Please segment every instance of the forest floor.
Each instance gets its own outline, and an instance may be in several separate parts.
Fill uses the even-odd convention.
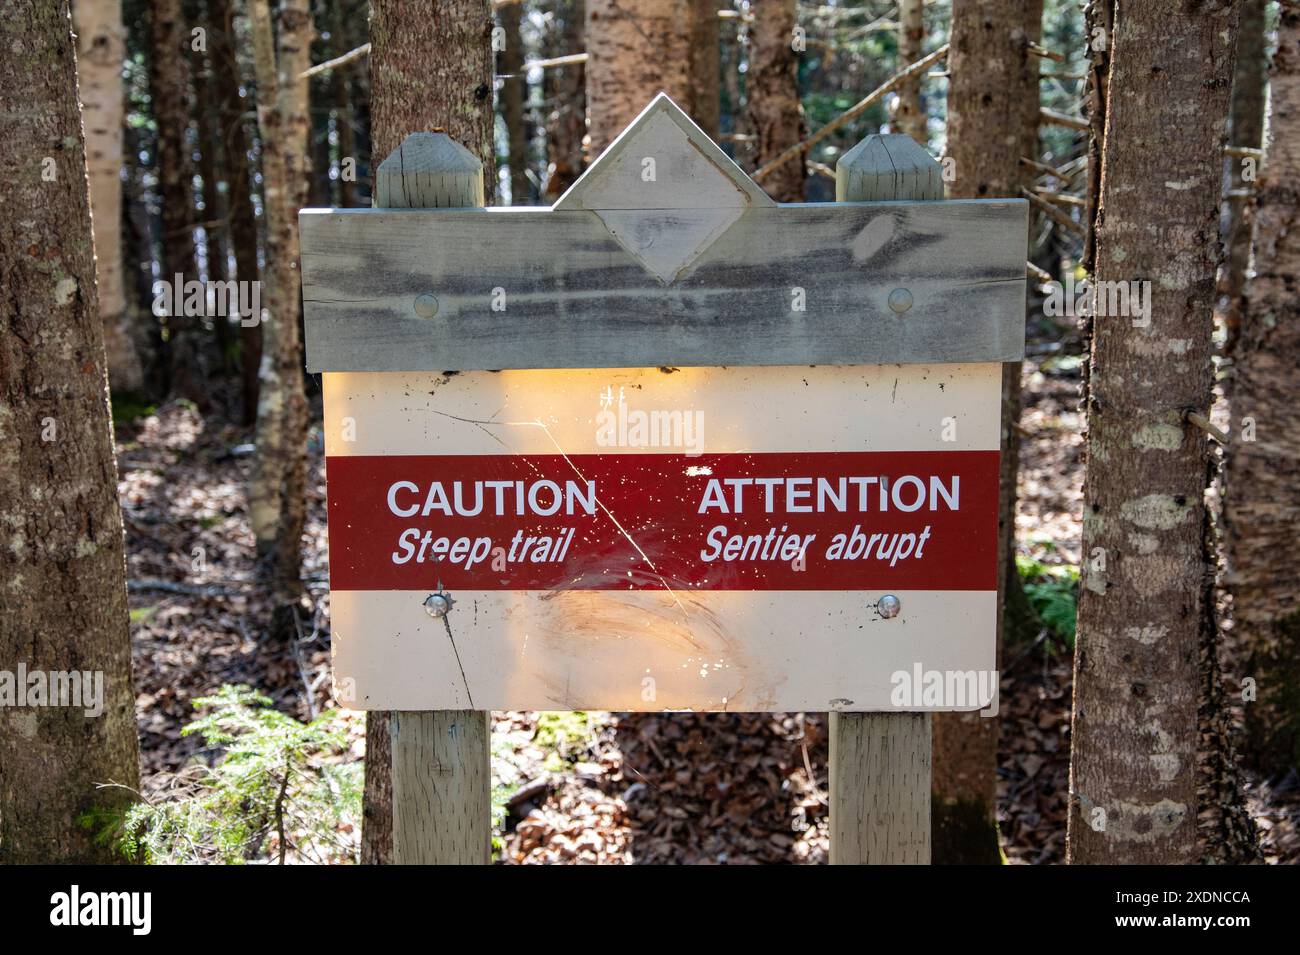
[[[647,714],[503,712],[493,714],[494,798],[500,809],[498,854],[503,862],[702,863],[825,863],[828,855],[827,714]],[[193,701],[227,684],[247,684],[269,695],[279,709],[305,720],[331,707],[323,461],[318,430],[313,433],[311,496],[304,569],[316,607],[315,624],[290,648],[263,638],[268,607],[254,580],[253,545],[245,495],[252,460],[249,429],[209,424],[190,405],[172,404],[118,428],[120,487],[127,533],[135,680],[145,794],[161,794],[169,776],[203,754],[201,741],[180,731],[195,715]],[[1035,642],[1006,649],[1002,679],[998,819],[1004,855],[1009,863],[1063,863],[1066,832],[1072,657],[1068,640],[1045,625]],[[1078,408],[1079,361],[1067,357],[1025,362],[1018,551],[1049,575],[1078,565],[1083,446]],[[1300,862],[1300,779],[1269,786],[1250,780],[1250,802],[1269,862]],[[364,757],[364,722],[358,714],[348,716],[351,760]],[[356,844],[356,822],[342,819],[338,827]]]

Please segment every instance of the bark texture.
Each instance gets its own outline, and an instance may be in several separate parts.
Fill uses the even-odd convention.
[[[208,0],[210,40],[209,48],[219,115],[221,147],[225,162],[227,227],[226,233],[235,263],[236,277],[240,282],[258,280],[258,230],[252,198],[253,164],[249,157],[251,137],[247,115],[252,109],[251,99],[240,94],[243,79],[236,51],[238,47],[231,0]],[[241,324],[239,329],[242,418],[244,424],[251,425],[256,421],[259,373],[262,350],[262,324]]]
[[[1037,72],[1028,49],[1029,40],[1040,32],[1041,4],[1028,0],[954,0],[950,41],[947,156],[955,161],[955,180],[949,184],[949,198],[1018,197],[1028,178],[1020,161],[1036,132],[1037,109],[1032,111],[1033,127],[1025,101],[1037,103]],[[934,860],[937,864],[995,863],[1000,860],[995,816],[998,721],[976,713],[938,714],[933,718],[932,833]],[[1006,593],[1020,586],[1014,563],[1015,516],[1018,445],[1015,428],[1020,412],[1020,363],[1004,365],[1002,396],[1002,451],[999,506],[999,659],[1004,631]]]
[[[644,0],[632,5],[618,0],[586,0],[588,61],[586,68],[591,161],[645,108],[656,93],[663,91],[688,113],[692,113],[693,103],[690,86],[691,0]]]
[[[250,517],[260,555],[279,608],[291,608],[301,599],[300,554],[306,507],[307,413],[300,348],[299,318],[300,288],[297,213],[305,197],[308,169],[308,80],[298,78],[310,65],[310,45],[313,27],[307,0],[282,0],[275,44],[267,0],[250,0],[249,11],[258,88],[258,113],[261,132],[264,206],[267,226],[263,305],[268,317],[263,328],[264,348],[256,429],[257,450],[249,493]]]
[[[719,0],[691,0],[691,21],[689,47],[690,62],[689,67],[690,103],[682,105],[706,134],[716,140],[719,134],[721,107],[721,74]]]
[[[219,126],[211,58],[211,46],[214,32],[207,5],[199,0],[187,0],[185,10],[188,22],[203,25],[207,39],[202,50],[190,46],[190,62],[193,92],[192,109],[195,132],[200,147],[197,169],[201,182],[200,200],[205,252],[205,279],[225,282],[229,277],[227,216],[219,184],[225,177],[222,144],[217,132]],[[234,325],[229,317],[214,315],[207,320],[211,322],[215,347],[213,359],[206,365],[224,375],[234,366]]]
[[[485,185],[496,181],[493,141],[491,15],[487,0],[439,0],[431,12],[427,4],[408,0],[371,0],[371,155],[382,159],[391,153],[410,132],[443,130],[475,154],[483,165]],[[374,711],[367,713],[362,864],[388,864],[393,851],[392,786],[392,754],[389,713]]]
[[[524,51],[520,30],[522,3],[510,3],[500,8],[499,15],[504,37],[504,49],[498,53],[502,86],[500,93],[502,118],[507,132],[508,160],[510,188],[510,205],[529,205],[531,192],[527,175],[528,138],[524,110],[528,87],[526,74],[523,69]]]
[[[797,86],[798,54],[792,44],[796,22],[796,0],[754,0],[750,7],[754,17],[750,36],[751,48],[747,83],[748,101],[747,112],[756,137],[755,165],[760,168],[787,149],[801,141],[805,130]],[[779,202],[803,202],[806,176],[804,156],[796,154],[762,181],[765,191]]]
[[[150,89],[157,136],[158,191],[161,207],[162,280],[175,283],[178,273],[185,281],[197,279],[194,232],[195,216],[191,190],[193,172],[189,149],[189,74],[187,55],[191,40],[183,17],[180,0],[155,0],[152,8],[150,72]],[[168,392],[206,407],[208,394],[199,339],[200,325],[196,318],[171,314],[165,319],[167,332]]]
[[[138,754],[131,675],[123,528],[118,500],[86,173],[86,158],[78,107],[74,45],[67,1],[14,0],[0,20],[0,161],[8,173],[0,179],[0,300],[0,525],[4,528],[0,559],[0,669],[17,678],[17,670],[100,673],[102,677],[102,714],[89,718],[83,705],[0,705],[0,863],[110,862],[114,856],[75,820],[93,807],[118,806],[130,798],[127,789],[95,789],[98,783],[138,788]]]
[[[1235,744],[1236,733],[1230,697],[1237,684],[1226,685],[1220,659],[1221,634],[1217,611],[1217,584],[1215,575],[1206,574],[1203,583],[1204,614],[1202,619],[1199,660],[1201,681],[1198,708],[1197,827],[1199,860],[1204,864],[1227,865],[1257,863],[1263,861],[1257,830],[1245,797]],[[1214,524],[1207,510],[1204,519],[1205,563],[1212,566],[1218,561]]]
[[[1254,274],[1249,283],[1232,378],[1232,437],[1226,464],[1225,522],[1234,622],[1249,656],[1244,674],[1255,681],[1257,700],[1244,704],[1250,757],[1261,771],[1274,776],[1300,764],[1300,563],[1294,553],[1300,538],[1300,286],[1300,66],[1300,4],[1290,0],[1282,4],[1277,49],[1272,65],[1269,140],[1256,196]]]
[[[124,109],[125,104],[122,77],[125,37],[120,0],[77,0],[73,9],[73,28],[77,38],[78,85],[86,143],[87,162],[95,245],[97,286],[104,332],[104,342],[110,385],[115,393],[140,393],[143,389],[143,370],[130,329],[130,315],[126,306],[121,236]]]
[[[549,108],[547,119],[547,135],[548,163],[545,197],[551,203],[558,199],[581,174],[584,167],[583,141],[586,135],[585,67],[582,63],[544,71],[543,88]],[[558,7],[546,40],[547,55],[553,57],[576,54],[584,50],[585,8],[583,0],[567,0]]]
[[[1115,0],[1090,0],[1085,9],[1085,47],[1089,61],[1086,85],[1086,112],[1089,123],[1089,132],[1085,219],[1087,228],[1081,265],[1090,276],[1095,270],[1095,247],[1101,192],[1102,157],[1105,132],[1110,71],[1111,45],[1115,14]],[[1090,334],[1091,322],[1085,322],[1085,334]],[[1087,372],[1085,360],[1085,382]]]
[[[916,77],[899,84],[891,118],[891,125],[895,131],[909,136],[922,145],[926,145],[928,140],[927,117],[921,93],[921,77]],[[898,62],[901,68],[922,58],[925,33],[924,24],[924,0],[900,0],[898,11]]]
[[[1211,326],[1218,247],[1217,215],[1237,10],[1228,0],[1189,7],[1180,3],[1117,4],[1110,42],[1110,68],[1095,249],[1097,282],[1150,282],[1150,321],[1112,312],[1093,318],[1087,395],[1088,455],[1084,490],[1083,557],[1075,667],[1068,859],[1075,863],[1188,863],[1197,862],[1197,733],[1207,568],[1202,541],[1208,468],[1207,436],[1184,420],[1188,411],[1207,413],[1212,399]]]
[[[373,0],[371,4],[371,154],[379,160],[391,153],[410,132],[441,130],[473,152],[483,162],[489,198],[496,179],[495,154],[493,143],[493,56],[491,48],[492,16],[488,0]]]

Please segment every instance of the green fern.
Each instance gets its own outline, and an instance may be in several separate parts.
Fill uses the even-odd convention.
[[[1034,559],[1017,555],[1016,560],[1017,568],[1023,582],[1024,592],[1035,612],[1046,626],[1070,648],[1074,646],[1079,572],[1077,567],[1066,565],[1048,565]]]
[[[124,811],[97,810],[82,821],[127,858],[154,863],[177,864],[204,862],[233,864],[256,860],[284,862],[291,851],[301,861],[332,862],[354,861],[363,785],[361,763],[347,759],[349,740],[343,716],[332,710],[306,724],[273,708],[271,699],[246,687],[224,686],[216,695],[195,700],[195,707],[210,710],[184,728],[183,735],[201,734],[208,748],[220,750],[212,766],[197,762],[172,778],[161,796],[135,803]]]

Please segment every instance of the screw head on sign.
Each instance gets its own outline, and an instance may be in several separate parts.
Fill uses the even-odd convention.
[[[435,316],[438,310],[438,302],[436,298],[432,293],[426,292],[417,296],[414,301],[414,311],[419,317],[426,318],[431,318]]]
[[[434,593],[427,597],[423,605],[430,616],[443,619],[455,604],[449,594],[441,593]]]
[[[888,298],[888,306],[897,314],[902,314],[911,308],[913,301],[913,297],[909,290],[905,288],[897,288],[891,292]]]
[[[888,594],[881,597],[877,605],[877,610],[881,617],[885,619],[891,619],[897,616],[901,610],[901,602],[897,596]]]

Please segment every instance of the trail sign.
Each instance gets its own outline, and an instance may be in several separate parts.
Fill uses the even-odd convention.
[[[774,204],[665,97],[657,98],[552,209],[305,210],[300,218],[309,369],[324,372],[335,677],[348,704],[364,709],[871,710],[979,709],[987,700],[926,696],[926,674],[994,670],[1001,363],[1022,355],[1026,210],[1023,201]],[[420,162],[399,152],[386,162]],[[436,149],[460,149],[442,136]]]

